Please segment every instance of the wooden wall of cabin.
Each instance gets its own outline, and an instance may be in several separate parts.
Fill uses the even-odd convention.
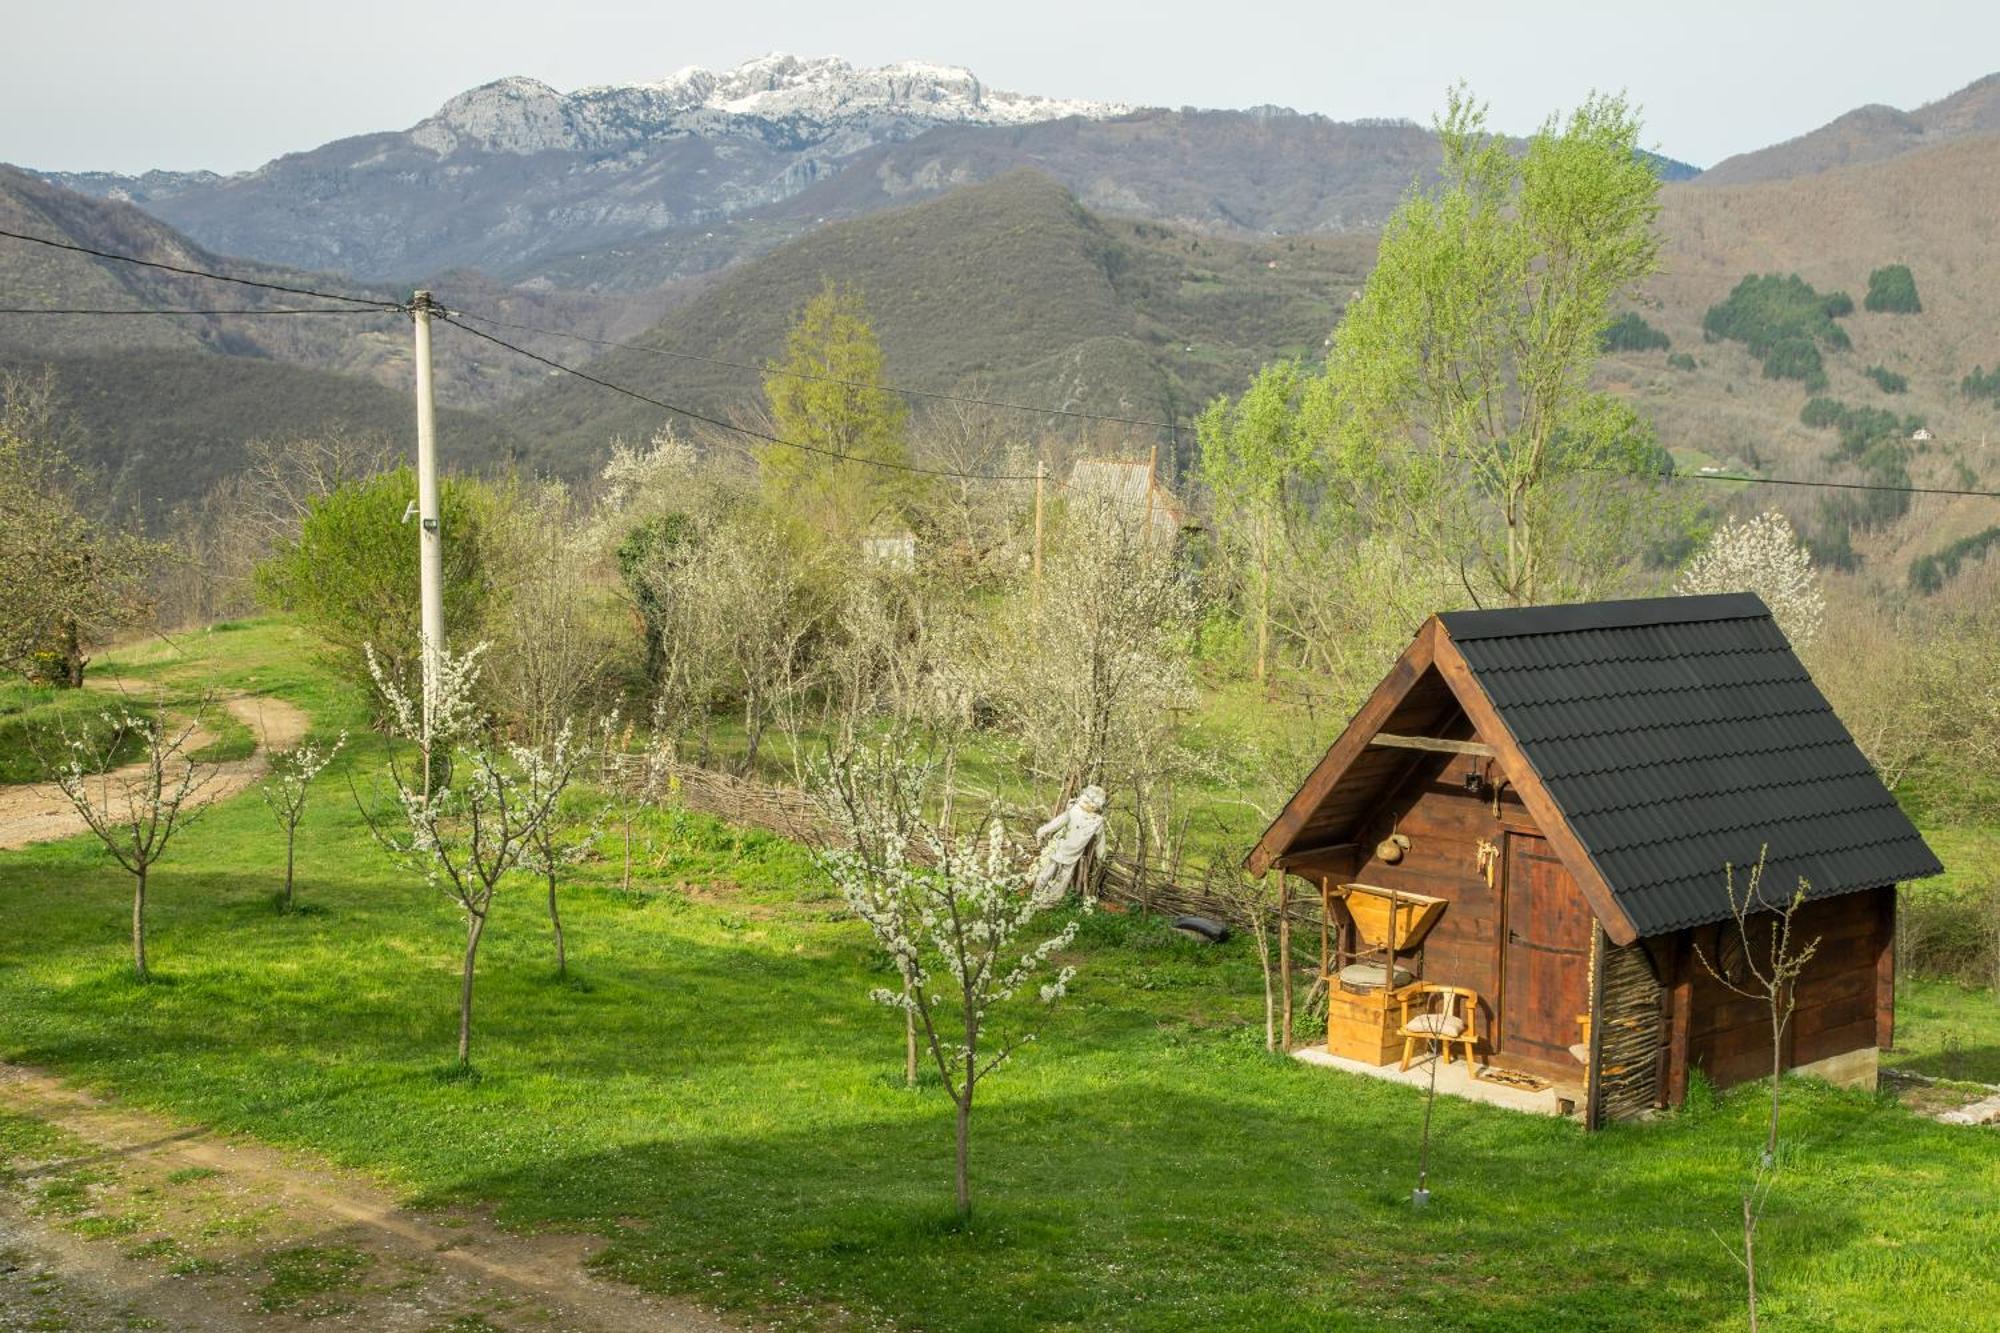
[[[1882,888],[1806,903],[1794,914],[1794,943],[1817,941],[1815,952],[1798,984],[1796,1007],[1785,1036],[1784,1068],[1796,1068],[1848,1052],[1889,1043],[1893,1033],[1893,888]],[[1732,920],[1683,932],[1677,948],[1681,973],[1674,1003],[1686,1005],[1685,1019],[1671,1014],[1675,1043],[1685,1042],[1685,1065],[1699,1068],[1718,1089],[1769,1076],[1772,1061],[1769,1007],[1765,1000],[1736,994],[1713,975],[1711,965],[1732,973],[1741,968],[1737,926]],[[1753,918],[1752,945],[1762,950],[1773,918]],[[1675,1058],[1670,1096],[1677,1102],[1685,1089],[1685,1070]]]
[[[1499,979],[1502,865],[1495,866],[1492,886],[1479,864],[1481,840],[1500,848],[1505,830],[1536,834],[1534,823],[1510,788],[1503,788],[1496,804],[1490,788],[1476,795],[1467,791],[1463,777],[1472,768],[1491,773],[1491,761],[1456,755],[1413,754],[1408,774],[1358,828],[1352,861],[1335,872],[1336,877],[1442,898],[1449,904],[1425,939],[1416,971],[1424,980],[1473,988],[1484,997],[1478,1026],[1490,1049]],[[1397,832],[1411,842],[1397,863],[1384,862],[1376,854],[1377,845]]]

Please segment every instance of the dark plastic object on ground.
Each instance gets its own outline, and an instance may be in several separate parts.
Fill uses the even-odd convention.
[[[1172,928],[1191,937],[1200,938],[1212,943],[1224,941],[1230,933],[1226,925],[1205,917],[1190,915],[1176,917],[1172,924]]]

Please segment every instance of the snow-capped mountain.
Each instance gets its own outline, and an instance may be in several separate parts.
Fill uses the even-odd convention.
[[[1131,110],[1122,104],[1050,98],[989,89],[970,69],[911,61],[862,70],[839,58],[772,54],[721,72],[690,66],[654,83],[592,86],[566,94],[536,80],[518,77],[500,80],[457,96],[409,132],[412,141],[443,156],[463,147],[522,154],[553,150],[607,151],[678,133],[736,133],[810,143],[845,135],[876,141],[895,129],[944,124],[1024,124],[1076,116],[1101,119]]]
[[[365,277],[402,278],[465,263],[496,270],[677,227],[704,227],[766,209],[843,170],[856,155],[943,128],[1024,127],[1119,117],[1132,109],[1112,103],[1052,98],[994,90],[965,68],[909,61],[865,70],[839,58],[773,54],[721,71],[687,67],[656,82],[589,87],[566,93],[531,78],[510,77],[461,93],[409,130],[357,136],[279,158],[254,170],[222,178],[211,173],[42,173],[44,178],[82,193],[134,202],[218,251],[304,267],[342,269]]]

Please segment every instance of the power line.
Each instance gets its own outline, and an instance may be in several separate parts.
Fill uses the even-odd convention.
[[[1177,423],[1030,405],[755,366],[714,357],[589,337],[457,311],[442,318],[468,333],[551,368],[672,413],[740,435],[800,451],[889,470],[967,480],[1026,482],[1036,478],[1025,474],[980,474],[865,458],[792,441],[657,399],[529,350],[460,321],[465,319],[552,337],[563,337],[594,345],[704,363],[761,374],[774,373],[802,379],[890,391],[914,397],[971,404],[1042,415],[1111,422],[1179,432]],[[0,236],[105,260],[260,289],[349,303],[345,308],[258,309],[84,308],[3,308],[0,315],[132,316],[221,316],[254,317],[295,315],[407,313],[407,304],[253,280],[101,250],[0,228]],[[1635,474],[1599,466],[1588,470],[1666,480],[1688,480],[1964,498],[2000,498],[2000,491],[1685,472]]]
[[[340,301],[390,311],[403,310],[401,303],[291,286],[238,277],[101,250],[50,238],[0,229],[0,237],[22,241],[102,259],[165,271],[193,277],[320,299]]]
[[[2000,499],[2000,491],[1960,488],[1930,487],[1753,476],[1723,473],[1686,473],[1677,471],[1666,473],[1627,472],[1616,468],[1597,466],[1582,470],[1646,479],[1699,481],[1750,485],[1761,484],[1823,489],[1833,489],[1906,494]]]
[[[851,387],[875,389],[917,398],[984,406],[1031,414],[1116,423],[1177,432],[1179,424],[1110,414],[1031,405],[966,395],[961,395],[744,363],[716,357],[639,344],[596,338],[576,333],[541,328],[457,310],[454,315],[494,326],[551,337],[565,338],[600,347],[638,352],[675,360],[690,361],[750,372]]]
[[[252,317],[329,314],[334,315],[376,317],[397,312],[344,306],[340,307],[237,309],[126,308],[0,308],[0,315],[127,316],[217,316]]]
[[[504,340],[495,335],[459,322],[454,314],[445,314],[443,320],[465,332],[556,370],[661,409],[714,427],[768,443],[841,461],[857,463],[888,470],[965,480],[1030,482],[1036,479],[1033,474],[977,474],[853,455],[785,439],[753,427],[743,426],[656,398],[557,361]]]

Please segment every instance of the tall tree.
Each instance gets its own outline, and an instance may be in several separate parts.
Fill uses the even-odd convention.
[[[93,518],[79,502],[83,480],[66,450],[66,421],[52,377],[0,376],[0,668],[60,686],[80,687],[90,647],[113,631],[138,621],[150,609],[143,579],[164,552],[157,545],[109,527]]]
[[[899,397],[883,386],[884,358],[858,289],[830,282],[805,305],[789,333],[784,356],[768,364],[763,387],[776,434],[796,447],[769,445],[758,458],[769,495],[800,520],[820,530],[851,535],[898,515],[911,496],[913,474],[908,472],[907,409]]]
[[[1480,599],[1516,604],[1586,592],[1592,578],[1630,552],[1630,526],[1645,516],[1642,506],[1618,503],[1614,474],[1643,475],[1665,470],[1648,426],[1621,400],[1588,387],[1612,305],[1657,266],[1657,178],[1639,151],[1637,115],[1621,97],[1594,96],[1565,119],[1550,118],[1520,152],[1487,130],[1485,109],[1458,88],[1437,126],[1444,155],[1439,185],[1409,195],[1386,227],[1375,268],[1338,330],[1314,412],[1340,471],[1392,498],[1412,533]]]
[[[1197,421],[1201,476],[1213,496],[1219,528],[1250,574],[1250,609],[1255,631],[1254,669],[1258,684],[1267,684],[1271,649],[1273,574],[1295,486],[1312,478],[1318,457],[1311,435],[1302,428],[1298,402],[1307,377],[1298,363],[1282,360],[1261,370],[1241,398],[1232,403],[1221,397],[1213,401]]]

